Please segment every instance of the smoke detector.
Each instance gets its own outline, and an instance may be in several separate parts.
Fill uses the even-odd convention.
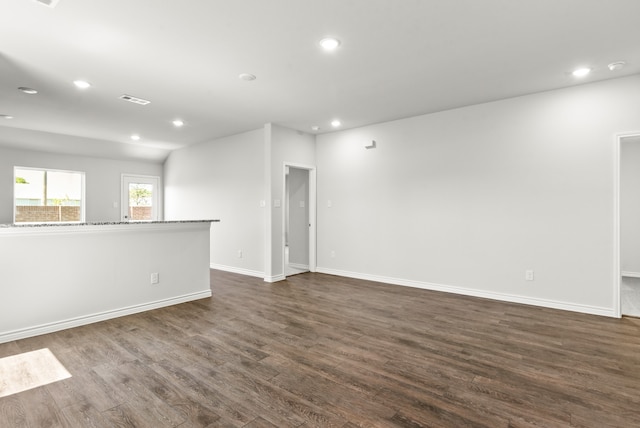
[[[608,67],[610,71],[616,71],[620,70],[624,68],[626,64],[626,62],[622,61],[618,61],[609,64]]]
[[[59,1],[60,0],[33,0],[36,2],[51,8],[55,8]]]
[[[124,94],[119,97],[119,99],[120,99],[133,103],[141,105],[146,105],[150,103],[150,101],[140,98],[125,94]]]

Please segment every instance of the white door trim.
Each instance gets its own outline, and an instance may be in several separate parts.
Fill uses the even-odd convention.
[[[316,221],[317,217],[316,206],[316,167],[312,165],[308,165],[290,162],[283,162],[282,174],[283,180],[282,195],[286,195],[287,168],[291,167],[293,168],[309,170],[309,220],[310,224],[309,231],[309,272],[316,272],[317,261],[316,260]],[[281,217],[282,225],[282,235],[281,239],[282,245],[282,268],[283,276],[285,273],[285,232],[286,228],[285,219],[285,211],[283,208]]]
[[[621,181],[621,144],[625,138],[640,137],[640,132],[618,133],[615,138],[614,149],[614,164],[613,168],[614,172],[614,202],[614,216],[613,220],[614,234],[613,257],[613,291],[614,315],[619,318],[622,316],[621,299],[621,279],[622,275],[621,268],[621,227],[620,223],[621,211],[620,205]]]
[[[152,207],[152,215],[155,221],[163,220],[162,199],[162,186],[161,177],[157,176],[123,173],[121,176],[121,221],[129,221],[127,207],[128,209],[129,199],[128,191],[125,191],[125,182],[129,180],[152,183],[155,187],[155,202]]]

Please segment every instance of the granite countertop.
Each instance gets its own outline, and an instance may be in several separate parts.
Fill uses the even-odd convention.
[[[221,222],[218,218],[211,220],[180,220],[158,221],[139,221],[125,222],[121,221],[117,222],[86,222],[82,223],[68,222],[42,223],[6,224],[0,224],[0,228],[17,228],[40,227],[72,226],[89,226],[112,225],[129,225],[152,224],[164,224],[187,223]]]

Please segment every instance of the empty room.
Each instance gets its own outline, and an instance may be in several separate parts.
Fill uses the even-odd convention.
[[[191,0],[179,2],[70,0],[2,0],[0,10],[0,427],[640,427],[640,49],[640,3],[636,0]]]

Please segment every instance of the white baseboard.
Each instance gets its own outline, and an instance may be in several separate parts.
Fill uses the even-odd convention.
[[[12,341],[54,332],[124,316],[151,310],[186,302],[211,297],[213,292],[209,289],[203,291],[147,303],[103,312],[45,324],[7,332],[0,332],[0,343]]]
[[[617,318],[617,316],[612,308],[600,307],[555,301],[551,300],[499,293],[453,286],[403,279],[366,274],[318,267],[317,272],[321,273],[390,284],[446,292],[463,295],[490,299],[495,300],[563,310]]]
[[[265,282],[276,282],[285,280],[287,278],[284,274],[267,277],[265,276],[264,272],[250,270],[229,266],[212,263],[210,263],[210,268],[227,272],[250,276],[254,277],[263,278]]]
[[[621,276],[626,277],[640,278],[640,274],[639,272],[623,271],[621,272]]]
[[[259,271],[255,271],[246,269],[223,265],[212,263],[210,263],[210,268],[223,271],[240,274],[255,277],[264,278],[264,272]]]
[[[307,264],[289,263],[289,265],[292,269],[293,268],[301,270],[309,270],[309,265]]]

